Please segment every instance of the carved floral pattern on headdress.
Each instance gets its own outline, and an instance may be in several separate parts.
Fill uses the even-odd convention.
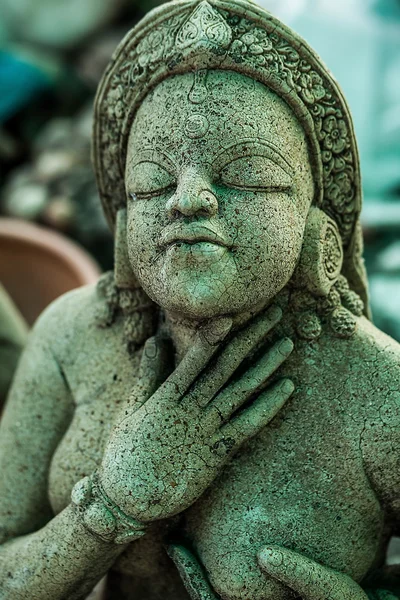
[[[322,129],[323,135],[322,140],[323,146],[326,150],[331,151],[335,154],[339,154],[343,152],[347,145],[347,129],[345,121],[333,115],[329,115],[323,120]]]
[[[314,71],[307,72],[303,72],[300,76],[299,81],[299,91],[302,98],[305,102],[311,105],[323,99],[326,95],[326,91],[324,87],[322,78]]]
[[[160,20],[140,39],[140,33],[126,42],[119,53],[115,55],[113,68],[99,93],[97,104],[97,129],[100,138],[95,143],[95,157],[101,156],[97,163],[99,183],[106,211],[111,217],[123,205],[125,196],[123,188],[124,137],[133,105],[159,72],[161,78],[181,71],[186,60],[186,68],[222,68],[255,73],[260,81],[278,80],[302,107],[301,111],[311,117],[322,163],[323,192],[322,207],[338,224],[345,248],[351,240],[360,207],[358,180],[355,175],[358,168],[354,139],[345,104],[338,94],[331,79],[319,62],[310,52],[306,52],[290,32],[276,25],[276,20],[266,14],[262,19],[255,14],[251,21],[251,9],[244,10],[243,5],[217,1],[215,6],[204,0],[193,8],[194,2],[188,3],[184,9],[175,5],[177,14]]]

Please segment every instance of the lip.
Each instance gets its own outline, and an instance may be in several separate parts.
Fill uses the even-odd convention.
[[[181,224],[167,227],[161,234],[160,239],[159,246],[164,247],[178,243],[185,243],[194,244],[204,242],[212,243],[224,247],[229,247],[230,245],[223,235],[213,227],[209,225],[207,226],[197,223],[193,223],[185,226]]]

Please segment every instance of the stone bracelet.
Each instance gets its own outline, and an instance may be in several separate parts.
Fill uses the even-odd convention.
[[[110,500],[102,489],[96,471],[92,476],[83,478],[74,487],[71,494],[71,500],[80,514],[84,525],[89,531],[106,542],[113,542],[116,544],[126,544],[144,536],[148,525],[126,515]]]

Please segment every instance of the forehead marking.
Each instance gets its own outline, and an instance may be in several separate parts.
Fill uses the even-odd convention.
[[[200,70],[195,72],[194,77],[194,81],[193,85],[189,94],[189,101],[194,104],[201,104],[206,100],[208,93],[206,82],[207,76],[207,70]]]
[[[185,131],[188,137],[192,139],[197,139],[203,137],[208,132],[209,126],[209,122],[206,116],[197,113],[192,115],[188,119],[185,127]]]

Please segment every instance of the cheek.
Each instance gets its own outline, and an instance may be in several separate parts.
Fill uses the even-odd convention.
[[[165,224],[165,209],[163,212],[155,201],[139,201],[128,206],[128,229],[127,233],[128,243],[128,248],[130,259],[133,264],[140,262],[147,256],[155,252],[160,235],[161,230]]]
[[[301,247],[305,224],[305,217],[296,207],[293,199],[282,196],[275,195],[273,199],[258,199],[244,206],[237,207],[233,212],[232,223],[237,240],[238,249],[250,252],[260,252],[265,257],[281,252],[285,254],[298,253]]]
[[[287,283],[294,271],[301,252],[305,223],[305,217],[297,210],[292,198],[280,198],[276,197],[271,200],[267,199],[257,201],[240,209],[234,220],[235,226],[237,246],[235,252],[235,258],[240,278],[249,285],[251,283],[261,288],[265,287],[278,289]]]
[[[286,256],[292,260],[297,260],[302,244],[305,224],[305,220],[293,206],[286,207],[282,211],[282,205],[274,210],[269,212],[267,218],[266,234],[269,252],[273,252],[282,253],[282,257]]]
[[[150,201],[138,201],[128,207],[127,236],[128,253],[130,265],[141,286],[144,290],[154,301],[158,302],[158,298],[153,293],[154,289],[157,288],[157,271],[156,267],[158,248],[157,244],[160,237],[160,232],[163,226],[161,216],[161,212],[155,209],[154,204]]]

